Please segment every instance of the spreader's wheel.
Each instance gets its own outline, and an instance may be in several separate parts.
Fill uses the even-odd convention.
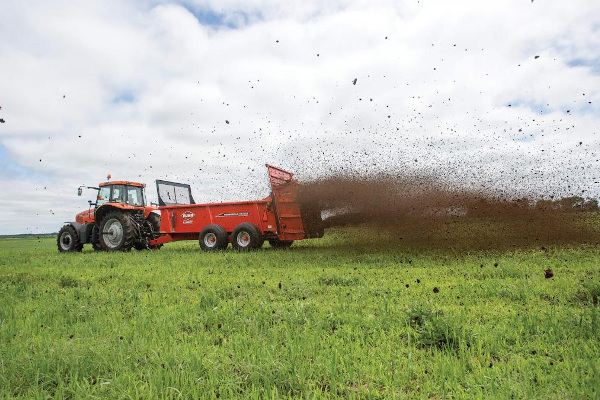
[[[61,228],[58,234],[57,239],[57,244],[59,252],[82,251],[83,246],[80,242],[80,240],[76,231],[71,225],[66,225]]]
[[[294,241],[288,241],[276,239],[271,239],[273,240],[269,240],[269,243],[272,248],[285,249],[291,247]]]
[[[120,212],[110,212],[102,221],[100,227],[100,244],[105,251],[129,251],[133,246],[135,239],[135,231],[130,218],[127,214]]]
[[[214,224],[210,224],[205,227],[201,232],[199,236],[199,243],[201,248],[206,251],[210,251],[223,250],[227,248],[228,244],[228,236],[226,230],[222,226]]]
[[[232,233],[231,240],[233,248],[239,251],[247,251],[254,250],[259,248],[264,244],[264,240],[258,228],[254,225],[250,223],[242,223],[235,228]]]

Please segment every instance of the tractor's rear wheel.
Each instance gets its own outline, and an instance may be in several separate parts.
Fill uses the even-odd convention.
[[[232,246],[235,250],[242,251],[248,251],[257,249],[261,247],[264,243],[264,239],[261,234],[258,228],[254,225],[250,223],[241,223],[233,230],[231,238]]]
[[[132,247],[136,238],[136,233],[132,222],[129,216],[125,213],[116,211],[108,214],[102,221],[100,225],[100,244],[105,251],[129,251]]]
[[[271,239],[273,240],[269,240],[269,243],[272,248],[285,249],[291,247],[294,241],[288,241],[276,239]]]
[[[160,230],[161,221],[161,217],[159,214],[155,213],[150,213],[147,219],[147,221],[149,221],[152,226],[153,230],[154,233],[158,233]],[[149,245],[149,249],[154,250],[160,249],[163,245],[164,244],[159,244],[157,245]]]
[[[57,239],[57,244],[59,252],[82,251],[83,246],[80,242],[79,236],[73,226],[69,225],[64,225],[61,229],[58,234]]]
[[[203,229],[199,235],[199,243],[202,250],[206,251],[210,251],[223,250],[227,248],[228,244],[228,236],[226,230],[222,226],[214,224],[210,224]]]
[[[95,251],[102,251],[103,249],[100,243],[99,233],[99,229],[97,225],[94,225],[92,231],[91,242],[92,246]]]
[[[150,230],[152,234],[149,237],[147,236],[139,240],[134,243],[134,248],[137,250],[144,250],[148,249],[152,250],[156,250],[161,248],[163,244],[153,245],[149,245],[150,240],[154,239],[154,233],[159,232],[160,228],[160,215],[154,213],[150,213],[146,219],[143,228],[146,232]]]

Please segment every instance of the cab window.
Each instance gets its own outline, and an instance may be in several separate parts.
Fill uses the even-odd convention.
[[[144,206],[143,189],[144,188],[133,186],[129,186],[128,189],[128,201],[131,206]]]

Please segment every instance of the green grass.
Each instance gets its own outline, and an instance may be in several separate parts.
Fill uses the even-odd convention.
[[[299,242],[287,251],[266,248],[254,253],[203,253],[196,242],[171,243],[154,252],[100,253],[59,254],[53,239],[0,240],[0,396],[27,398],[309,398],[435,398],[528,398],[600,398],[600,317],[597,305],[600,294],[600,257],[597,244],[530,246],[505,250],[456,249],[454,245],[424,247],[411,245],[410,236],[400,241],[386,240],[387,233],[372,233],[367,227],[330,230],[324,239]],[[555,277],[546,280],[544,270],[551,267]]]

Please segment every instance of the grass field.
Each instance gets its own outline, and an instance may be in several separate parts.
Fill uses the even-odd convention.
[[[167,244],[161,250],[124,253],[95,253],[86,247],[83,253],[59,255],[54,239],[0,240],[0,396],[27,398],[270,398],[443,398],[585,399],[600,398],[600,318],[597,306],[600,293],[600,257],[598,244],[544,244],[482,250],[460,245],[464,228],[446,232],[444,245],[418,246],[409,239],[393,241],[367,227],[329,229],[325,238],[297,243],[289,250],[279,251],[268,247],[251,254],[201,252],[196,241]],[[555,276],[544,278],[549,267]]]

